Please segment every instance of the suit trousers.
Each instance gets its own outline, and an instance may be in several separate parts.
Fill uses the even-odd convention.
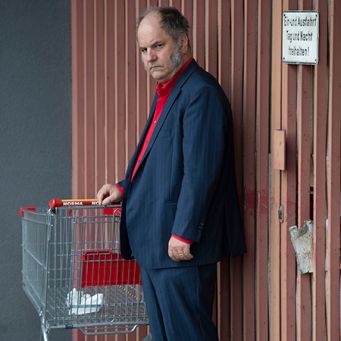
[[[200,341],[218,341],[217,330],[212,320],[212,308],[216,286],[216,263],[212,264],[199,266],[188,266],[171,268],[155,269],[141,269],[142,280],[147,309],[149,317],[153,341],[187,341],[191,340]]]

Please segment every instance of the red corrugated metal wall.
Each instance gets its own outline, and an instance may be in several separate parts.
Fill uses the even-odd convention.
[[[123,177],[126,165],[133,152],[146,119],[156,83],[145,74],[136,46],[135,31],[137,17],[150,5],[172,5],[179,9],[189,18],[194,58],[218,79],[230,99],[234,115],[238,184],[241,201],[243,205],[248,252],[243,258],[227,259],[220,264],[215,314],[221,340],[291,341],[295,340],[340,340],[340,148],[341,66],[336,60],[341,57],[341,45],[336,42],[341,33],[341,4],[335,0],[158,0],[72,0],[73,163],[73,197],[92,197],[104,182],[114,182]],[[281,57],[281,30],[282,10],[315,9],[320,12],[320,60],[317,66],[283,65]],[[314,219],[314,273],[301,275],[296,270],[295,255],[287,229],[293,225],[301,226],[306,219]],[[86,337],[75,332],[73,340],[141,340],[147,332],[146,328],[142,328],[132,335]],[[280,154],[275,131],[285,134],[286,162],[284,169],[277,169],[272,161],[275,153]],[[280,207],[283,212],[282,219],[277,215]],[[329,226],[326,234],[326,218]]]

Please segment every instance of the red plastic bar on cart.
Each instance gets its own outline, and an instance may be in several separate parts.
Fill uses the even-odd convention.
[[[32,211],[36,211],[36,207],[32,207],[34,206],[30,207],[21,207],[19,213],[21,218],[25,217],[24,216],[24,212],[25,210],[28,211],[26,210]]]
[[[58,199],[54,198],[49,201],[49,206],[51,209],[59,207],[72,207],[91,206],[99,206],[97,199]],[[116,207],[119,205],[117,204],[113,207],[104,207],[103,210],[103,214],[106,215],[120,215],[121,213],[121,207]],[[72,212],[69,214],[72,215]]]
[[[92,251],[85,251],[82,257],[82,280],[81,287],[92,286],[123,285],[130,284],[141,284],[140,267],[134,260],[124,260],[121,255],[113,253],[111,250],[96,250]]]
[[[49,201],[49,207],[52,208],[60,207],[65,206],[95,206],[99,205],[97,199],[58,199],[54,198]]]

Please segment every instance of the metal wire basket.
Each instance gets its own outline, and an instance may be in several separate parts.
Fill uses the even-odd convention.
[[[23,288],[40,316],[42,333],[45,341],[51,328],[78,328],[86,335],[107,334],[119,334],[132,332],[139,326],[148,324],[148,318],[141,283],[140,270],[138,264],[134,260],[127,261],[122,258],[119,251],[119,238],[120,206],[103,207],[91,200],[51,200],[49,209],[42,209],[31,207],[21,208],[22,232],[22,264]]]

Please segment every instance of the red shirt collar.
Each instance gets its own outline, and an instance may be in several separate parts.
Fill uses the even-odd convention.
[[[160,98],[160,96],[169,95],[175,85],[176,82],[184,71],[189,65],[192,62],[193,58],[189,58],[181,68],[171,79],[164,83],[157,83],[156,90],[157,93]]]

